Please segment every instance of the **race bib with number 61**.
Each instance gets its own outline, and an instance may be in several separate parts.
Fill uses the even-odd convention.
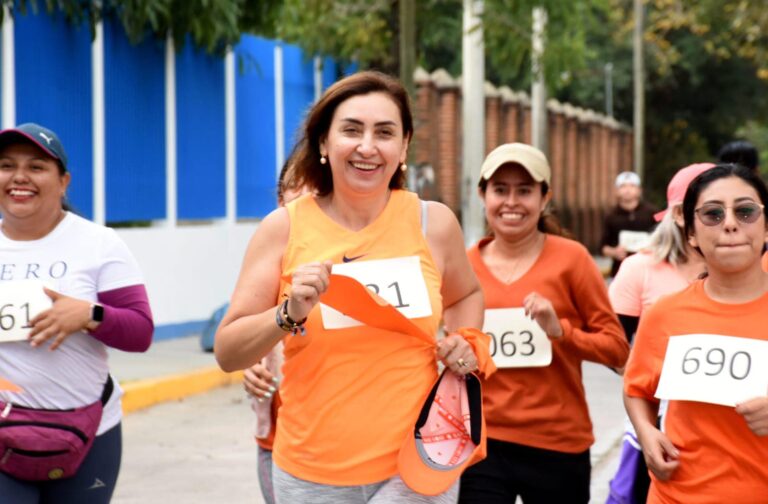
[[[728,406],[732,406],[749,399],[768,395],[768,341],[729,336],[701,334],[670,336],[665,356],[660,379],[655,395],[659,399],[695,401]]]
[[[359,261],[333,265],[332,273],[353,278],[384,299],[406,317],[410,319],[432,316],[432,309],[426,284],[421,269],[420,258],[416,256],[366,261]],[[324,329],[336,329],[359,326],[363,324],[322,303],[320,305],[323,324]]]
[[[42,281],[37,280],[13,280],[0,282],[0,342],[21,341],[26,340],[31,329],[30,322],[36,315],[52,306],[52,300],[44,293]]]
[[[544,331],[537,322],[526,316],[524,308],[505,308],[501,309],[485,309],[485,319],[483,331],[491,337],[490,352],[494,362],[498,368],[544,367],[549,365],[552,360],[552,347],[551,342]]]

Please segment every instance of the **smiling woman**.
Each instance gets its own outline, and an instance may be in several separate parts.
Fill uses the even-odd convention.
[[[0,493],[5,501],[23,504],[80,502],[109,503],[118,474],[121,456],[120,389],[110,378],[105,345],[128,351],[145,351],[149,346],[154,326],[141,274],[130,252],[113,230],[96,225],[66,210],[63,203],[70,178],[65,151],[57,135],[47,128],[29,123],[0,132],[0,296],[3,306],[0,327],[0,376],[20,385],[21,392],[0,391],[0,479]],[[76,427],[80,443],[62,451],[61,440]],[[31,426],[45,424],[45,428]]]
[[[460,503],[494,504],[515,501],[519,495],[524,502],[589,503],[590,465],[589,448],[594,440],[582,384],[581,367],[584,359],[620,368],[627,358],[628,347],[618,322],[610,307],[604,282],[590,254],[581,244],[560,236],[560,228],[547,210],[551,195],[551,172],[545,154],[530,145],[514,143],[499,146],[488,155],[482,166],[478,190],[483,201],[490,234],[469,250],[468,255],[484,293],[486,313],[484,331],[493,335],[492,354],[499,371],[484,381],[484,403],[489,435],[488,458],[467,470],[461,481]]]
[[[428,503],[454,502],[459,488],[455,480],[429,497],[407,487],[398,473],[398,454],[437,375],[437,358],[459,377],[475,371],[491,372],[486,338],[476,329],[482,325],[482,296],[466,257],[460,228],[454,214],[442,204],[420,201],[417,195],[404,190],[404,164],[413,127],[407,94],[398,81],[378,72],[361,72],[333,84],[309,112],[296,154],[292,183],[312,191],[271,214],[261,224],[250,242],[230,307],[216,335],[215,353],[225,371],[251,366],[279,341],[285,342],[284,377],[280,387],[281,401],[273,454],[273,482],[277,502],[383,502]],[[326,309],[318,302],[334,280],[331,270],[351,276],[376,291],[428,336],[424,340],[399,331],[363,325]],[[438,342],[436,335],[442,320],[448,336]]]

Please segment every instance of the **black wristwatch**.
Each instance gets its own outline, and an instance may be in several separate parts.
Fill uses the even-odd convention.
[[[102,305],[93,303],[91,306],[91,313],[90,317],[92,321],[97,322],[102,322],[104,319],[104,308]]]

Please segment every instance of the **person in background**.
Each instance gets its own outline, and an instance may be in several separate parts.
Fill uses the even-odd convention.
[[[624,366],[630,348],[622,333],[620,324],[610,306],[604,281],[592,257],[583,245],[564,237],[555,217],[546,210],[551,197],[551,173],[548,161],[542,152],[530,145],[514,143],[499,146],[488,155],[481,168],[479,195],[484,202],[486,219],[491,233],[468,251],[469,259],[483,289],[486,311],[484,331],[493,334],[492,354],[498,371],[482,382],[488,435],[488,458],[468,468],[462,477],[459,502],[466,504],[514,503],[519,495],[525,504],[566,502],[588,504],[590,494],[590,447],[594,440],[582,379],[582,362],[587,360],[615,367]]]
[[[281,369],[283,362],[283,345],[280,341],[260,362],[244,370],[244,387],[247,393],[252,397],[251,406],[257,418],[255,436],[258,447],[257,469],[261,492],[266,504],[274,504],[275,500],[272,482],[272,451],[276,429],[277,415],[281,402],[278,388],[282,375]],[[307,192],[303,187],[297,187],[294,181],[293,171],[291,167],[292,155],[284,165],[278,177],[277,192],[278,207],[282,207]]]
[[[652,480],[647,502],[696,504],[713,503],[748,504],[768,502],[768,398],[764,382],[753,383],[758,364],[765,357],[768,344],[768,274],[761,270],[761,256],[768,233],[767,213],[768,190],[760,178],[749,169],[739,165],[725,164],[706,170],[692,181],[685,194],[682,209],[685,237],[704,259],[708,275],[680,292],[661,298],[642,315],[625,375],[624,392],[625,406],[636,431]],[[670,398],[661,426],[657,424],[659,400],[656,396]]]
[[[732,163],[739,164],[749,169],[760,176],[759,165],[759,155],[757,150],[753,144],[745,140],[736,140],[728,143],[723,146],[718,153],[718,160],[722,163]]]
[[[265,217],[249,244],[229,310],[217,332],[214,352],[221,368],[228,371],[250,367],[282,340],[285,346],[280,410],[273,450],[273,483],[277,502],[356,503],[455,503],[459,482],[435,497],[419,494],[407,487],[398,474],[398,453],[438,375],[438,360],[460,377],[486,367],[492,371],[486,338],[476,328],[483,325],[483,295],[466,257],[460,226],[450,208],[433,202],[420,202],[418,196],[403,189],[405,160],[414,125],[406,91],[396,79],[374,71],[354,73],[331,86],[308,113],[294,164],[296,183],[313,191]],[[331,267],[341,267],[352,262],[359,278],[384,275],[379,291],[423,332],[435,339],[429,343],[407,333],[350,322],[322,309],[318,300],[332,282]],[[445,339],[436,341],[441,320],[447,328]],[[414,286],[404,293],[397,289],[407,284]]]
[[[609,287],[609,296],[613,309],[618,316],[628,341],[632,342],[642,313],[661,296],[683,290],[705,272],[703,258],[687,241],[683,232],[682,202],[688,185],[696,177],[715,165],[711,163],[699,163],[680,169],[671,179],[667,188],[667,208],[654,217],[660,222],[651,235],[649,246],[622,262],[618,272]],[[650,480],[635,432],[627,418],[627,430],[624,437],[620,462],[616,474],[610,483],[610,494],[606,504],[640,504],[646,501]]]
[[[646,245],[649,235],[656,223],[654,216],[656,209],[642,199],[641,179],[635,172],[624,171],[616,177],[615,183],[617,204],[605,217],[601,246],[602,255],[612,259],[610,275],[614,277],[621,263],[625,258]]]
[[[54,431],[39,428],[36,433],[35,449],[21,451],[19,445],[4,451],[0,464],[0,501],[17,504],[108,503],[116,486],[122,452],[120,386],[109,376],[107,347],[133,352],[145,352],[150,345],[154,327],[142,274],[130,251],[114,230],[93,223],[69,211],[63,201],[71,178],[63,145],[53,131],[31,122],[0,132],[0,261],[2,268],[0,287],[22,292],[21,282],[38,281],[47,285],[45,292],[53,305],[31,318],[28,340],[0,342],[0,375],[21,387],[21,392],[0,391],[0,422],[13,421],[14,409],[21,407],[32,410],[56,410],[56,415],[81,415],[75,410],[102,403],[101,414],[88,414],[88,423],[95,428],[95,439],[75,474],[67,474],[64,469],[52,469],[43,480],[28,480],[16,471],[44,463],[62,447],[46,449],[46,443],[57,437]],[[4,316],[6,325],[14,307],[6,304]],[[10,424],[1,425],[4,437],[11,431]],[[32,302],[23,298],[17,304]]]

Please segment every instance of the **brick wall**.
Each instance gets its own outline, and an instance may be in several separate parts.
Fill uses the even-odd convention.
[[[564,225],[583,243],[594,251],[598,250],[604,213],[613,205],[613,180],[618,173],[632,168],[632,132],[630,128],[596,112],[549,100],[548,105],[548,156],[552,169],[553,202]],[[414,76],[417,87],[414,106],[415,119],[414,152],[413,158],[417,166],[431,165],[434,175],[435,196],[458,213],[461,207],[460,194],[461,168],[461,93],[460,82],[441,69],[430,74],[419,68]],[[502,142],[531,142],[531,111],[530,100],[525,92],[516,92],[506,87],[497,88],[486,82],[486,114],[485,145],[487,153]]]

